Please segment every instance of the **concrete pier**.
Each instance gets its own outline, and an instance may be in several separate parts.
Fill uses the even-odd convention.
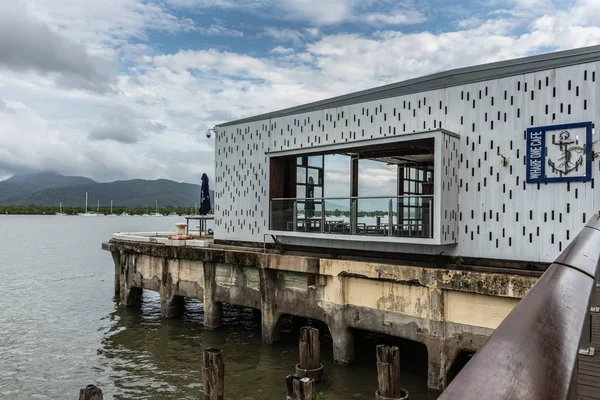
[[[279,338],[279,319],[285,314],[315,319],[327,323],[333,340],[333,355],[336,362],[349,363],[354,359],[354,345],[353,330],[358,329],[392,335],[425,344],[428,354],[428,387],[441,391],[447,385],[447,374],[459,351],[478,351],[493,331],[537,280],[536,276],[517,275],[513,272],[490,272],[443,267],[417,266],[281,254],[252,248],[224,246],[196,247],[113,239],[102,247],[112,252],[115,268],[115,283],[122,306],[133,307],[140,305],[142,289],[160,292],[162,316],[168,319],[181,314],[184,297],[199,299],[203,302],[205,327],[216,330],[221,324],[221,303],[227,303],[254,308],[261,314],[263,340],[270,344]]]

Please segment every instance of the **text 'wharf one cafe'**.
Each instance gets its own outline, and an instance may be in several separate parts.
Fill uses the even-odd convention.
[[[216,177],[215,240],[223,242],[273,242],[304,248],[363,254],[448,255],[472,258],[487,262],[552,262],[600,208],[600,192],[595,181],[600,167],[595,127],[600,91],[596,76],[600,65],[600,45],[448,71],[218,125],[216,130]],[[365,165],[380,165],[394,177],[385,181],[382,192],[361,190],[361,184],[376,177],[365,176]],[[333,165],[346,165],[347,193],[331,195]]]

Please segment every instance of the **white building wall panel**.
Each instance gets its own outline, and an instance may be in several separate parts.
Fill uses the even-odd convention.
[[[504,259],[550,262],[564,249],[592,215],[600,210],[600,196],[594,179],[590,182],[525,184],[526,132],[527,127],[589,121],[596,122],[600,86],[595,82],[599,62],[589,63],[408,95],[218,128],[216,143],[216,239],[260,242],[268,228],[268,167],[265,152],[304,148],[443,128],[458,134],[455,155],[458,159],[456,190],[458,198],[456,228],[452,228],[458,236],[458,244],[443,247],[444,254]],[[394,250],[438,254],[440,246],[395,245]],[[592,179],[600,172],[600,159],[594,159]],[[508,166],[503,166],[498,151],[510,159]],[[389,245],[374,246],[369,243],[369,249],[390,250]]]

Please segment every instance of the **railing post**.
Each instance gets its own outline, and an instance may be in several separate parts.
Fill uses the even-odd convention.
[[[325,226],[326,222],[325,211],[325,201],[322,197],[321,202],[321,232],[324,233],[325,233]]]
[[[584,355],[592,356],[596,353],[594,347],[591,347],[591,316],[588,309],[584,322],[584,325],[580,341],[579,354]]]
[[[356,208],[357,203],[357,199],[353,198],[351,198],[350,203],[350,222],[351,234],[355,235],[357,232],[357,206]]]
[[[428,201],[429,205],[428,210],[429,218],[428,237],[431,238],[433,237],[433,199],[432,197],[428,197]]]
[[[581,337],[580,339],[579,352],[580,355],[594,356],[595,352],[595,348],[591,346],[591,334],[592,336],[591,327],[591,311],[592,309],[596,310],[595,304],[591,304],[595,301],[596,287],[595,283],[592,289],[590,304],[587,310]]]
[[[294,232],[297,231],[297,200],[294,200],[293,205],[293,230]]]
[[[388,234],[389,236],[393,236],[394,231],[393,222],[393,200],[391,199],[389,200],[388,209]]]

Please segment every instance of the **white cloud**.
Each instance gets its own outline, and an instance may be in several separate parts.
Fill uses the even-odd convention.
[[[37,20],[19,3],[11,3],[3,6],[0,15],[0,66],[18,71],[24,69],[32,69],[44,74],[53,74],[61,83],[103,91],[109,90],[109,84],[112,79],[112,70],[108,63],[104,60],[89,53],[86,47],[60,34],[49,29],[47,25]]]
[[[285,55],[289,54],[294,53],[294,49],[281,46],[277,46],[270,51],[272,54]]]
[[[104,122],[100,125],[92,128],[88,136],[91,140],[112,140],[126,144],[130,144],[138,142],[142,138],[143,134],[134,118],[132,110],[123,108],[118,108],[111,111]]]
[[[197,28],[192,20],[175,16],[157,2],[136,0],[105,0],[101,1],[87,0],[52,0],[46,1],[28,0],[27,5],[28,11],[33,14],[52,29],[81,43],[85,43],[92,54],[102,55],[108,58],[113,57],[115,49],[128,44],[131,39],[143,40],[148,39],[148,31],[159,31],[173,34],[182,31],[192,31]]]
[[[458,21],[457,25],[461,28],[473,28],[477,26],[482,24],[483,22],[482,20],[476,17],[471,17],[469,18],[463,19]]]
[[[309,37],[313,37],[314,38],[320,36],[321,33],[319,29],[314,27],[312,28],[305,28],[304,31]]]
[[[280,0],[280,7],[287,11],[287,16],[292,19],[299,20],[307,20],[317,25],[327,25],[340,23],[353,17],[355,8],[360,2],[357,0]]]
[[[422,14],[416,11],[395,11],[388,13],[370,13],[357,18],[373,25],[387,24],[388,25],[405,25],[423,23],[426,19]]]
[[[283,29],[272,27],[268,27],[264,29],[263,34],[265,36],[270,37],[280,42],[291,43],[296,46],[300,46],[302,44],[304,35],[296,30],[288,29]]]
[[[214,36],[236,37],[240,38],[244,36],[244,33],[240,31],[228,28],[222,25],[217,24],[213,24],[208,27],[204,27],[198,28],[199,32],[205,35]]]
[[[258,51],[251,45],[256,36],[245,34],[249,46],[242,51],[210,49],[200,50],[184,49],[167,54],[148,40],[150,31],[176,32],[200,30],[195,23],[174,15],[161,2],[130,0],[108,0],[101,2],[86,0],[29,1],[25,10],[54,35],[67,39],[87,56],[74,63],[68,59],[48,73],[29,59],[30,68],[0,67],[0,172],[39,169],[50,169],[65,173],[87,175],[100,180],[133,177],[152,178],[165,177],[182,181],[197,181],[202,172],[213,173],[213,141],[205,138],[205,129],[222,122],[456,67],[512,58],[544,51],[600,43],[600,32],[596,22],[600,16],[600,4],[592,0],[581,0],[565,10],[533,10],[524,18],[517,13],[488,16],[488,20],[471,20],[445,31],[405,33],[390,29],[368,34],[347,28],[347,33],[339,33],[330,26],[321,28],[312,25],[325,25],[350,21],[376,1],[358,2],[288,1],[282,5],[287,11],[278,19],[296,18],[310,23],[294,25],[295,29],[270,31],[281,40],[279,47]],[[86,81],[95,82],[80,60],[91,60],[92,71],[108,62],[113,75],[108,93],[81,90]],[[218,6],[242,8],[241,2]],[[259,1],[247,7],[264,7]],[[342,10],[336,15],[318,16],[335,11]],[[34,42],[40,33],[26,39]],[[213,18],[215,25],[227,26]],[[184,6],[185,0],[173,0]]]

